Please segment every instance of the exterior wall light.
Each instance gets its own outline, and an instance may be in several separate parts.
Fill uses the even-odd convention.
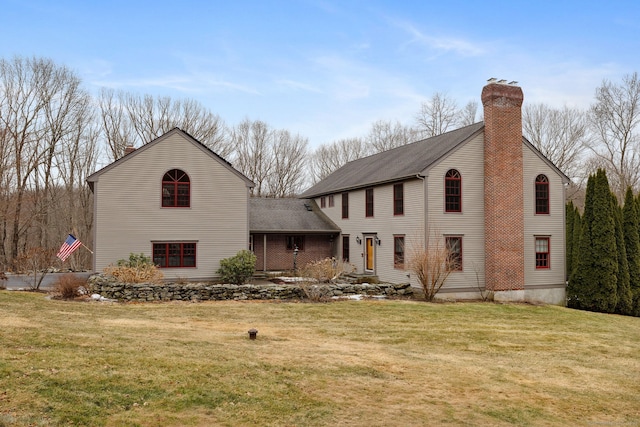
[[[359,246],[362,242],[361,238],[358,236],[356,236],[356,241]]]
[[[379,246],[381,245],[381,241],[376,235],[374,239],[375,241],[375,243]]]

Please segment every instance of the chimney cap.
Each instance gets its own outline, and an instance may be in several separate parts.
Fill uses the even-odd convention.
[[[498,80],[497,78],[493,77],[488,79],[487,80],[488,84],[498,84],[509,85],[514,86],[512,85],[517,85],[518,82],[514,80],[510,81],[509,80],[508,84],[506,79],[502,79]]]

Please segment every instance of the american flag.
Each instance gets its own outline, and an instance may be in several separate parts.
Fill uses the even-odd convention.
[[[69,234],[67,238],[61,247],[57,254],[57,256],[61,261],[65,261],[78,247],[82,244],[80,240],[76,239],[73,235]]]

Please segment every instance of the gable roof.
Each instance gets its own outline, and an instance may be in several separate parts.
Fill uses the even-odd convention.
[[[459,129],[349,162],[301,194],[301,198],[309,198],[392,182],[415,177],[421,174],[457,148],[484,130],[484,122],[479,122]],[[523,135],[522,142],[559,175],[564,183],[570,182],[569,178],[552,162],[547,158],[530,142]]]
[[[257,198],[250,198],[249,212],[250,216],[249,227],[251,233],[333,233],[340,233],[340,228],[327,217],[318,207],[315,201],[293,198]]]
[[[479,122],[468,126],[433,137],[412,143],[349,162],[301,194],[300,197],[309,198],[379,184],[415,177],[459,146],[473,137],[484,129],[484,122]]]
[[[125,162],[135,156],[177,133],[184,137],[188,141],[193,144],[209,156],[218,162],[245,182],[248,187],[254,187],[255,184],[247,177],[235,168],[226,160],[214,152],[209,148],[188,133],[177,127],[171,130],[138,148],[134,151],[118,159],[90,175],[86,180],[93,192],[93,183],[98,181],[99,176]]]

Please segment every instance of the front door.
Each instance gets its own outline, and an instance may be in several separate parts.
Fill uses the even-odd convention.
[[[374,236],[365,236],[365,272],[372,273],[375,271],[375,266],[374,259],[375,261],[374,246]]]

